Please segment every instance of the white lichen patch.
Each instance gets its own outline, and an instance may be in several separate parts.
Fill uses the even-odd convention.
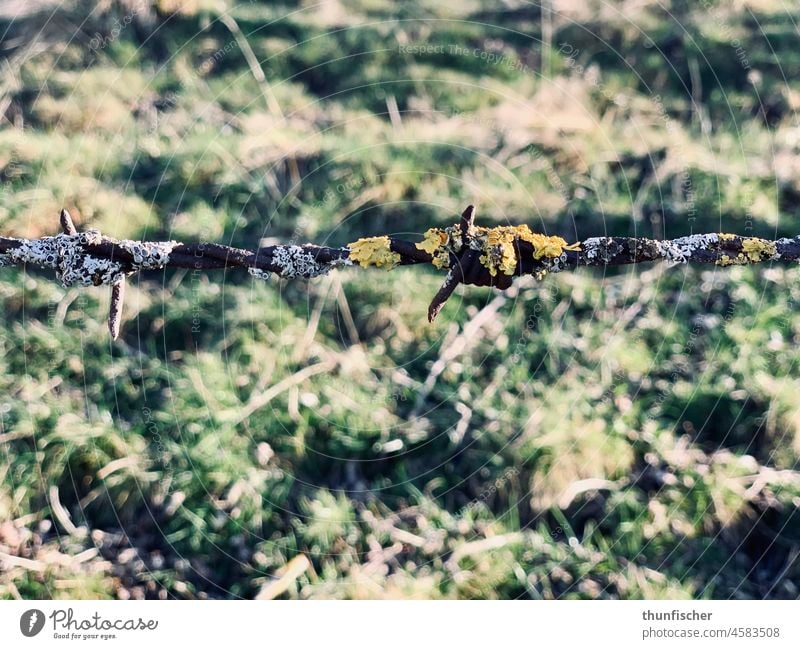
[[[800,237],[790,238],[783,237],[775,241],[776,247],[776,251],[774,257],[777,260],[782,258],[782,254],[780,251],[787,246],[795,244],[800,243]]]
[[[608,244],[612,239],[605,237],[593,237],[585,240],[582,244],[585,256],[589,260],[597,259],[606,249]]]
[[[563,271],[566,268],[567,256],[565,252],[558,257],[546,260],[545,264],[547,272],[556,273]]]
[[[254,267],[248,267],[248,273],[252,276],[259,279],[266,281],[270,280],[271,276],[271,272]]]
[[[719,234],[713,233],[707,234],[696,234],[675,239],[668,241],[656,241],[660,256],[669,262],[673,265],[688,262],[693,252],[698,249],[707,249],[711,246],[720,242]]]
[[[311,253],[296,245],[289,246],[277,246],[272,254],[272,262],[279,267],[281,277],[289,279],[298,277],[311,278],[328,274],[332,268],[338,265],[344,265],[344,260],[339,264],[318,262]]]
[[[119,262],[92,257],[84,251],[83,245],[101,243],[100,231],[90,230],[76,235],[59,235],[55,238],[59,240],[59,259],[56,275],[63,287],[67,287],[76,284],[84,286],[97,285],[116,285],[124,278],[124,273]]]
[[[86,251],[85,246],[102,243],[102,236],[98,230],[88,230],[74,235],[60,234],[53,237],[45,237],[35,240],[21,240],[18,247],[0,255],[0,266],[28,264],[55,270],[56,275],[62,286],[67,287],[74,285],[118,285],[125,275],[139,270],[163,268],[167,264],[171,250],[178,244],[174,241],[146,243],[125,240],[117,243],[135,258],[124,270],[122,263],[93,256]]]
[[[127,240],[121,240],[117,244],[133,256],[133,263],[137,270],[150,270],[163,268],[169,261],[170,255],[174,247],[178,245],[177,241],[157,242],[142,242]]]

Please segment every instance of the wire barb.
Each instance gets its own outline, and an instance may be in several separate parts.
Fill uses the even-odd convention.
[[[474,226],[475,216],[475,207],[472,205],[468,205],[461,215],[460,225],[462,246],[467,246]]]
[[[60,213],[60,223],[64,234],[72,236],[77,234],[77,230],[68,211],[66,209],[62,209]]]
[[[121,322],[126,284],[126,278],[123,276],[119,283],[112,286],[108,322],[109,331],[113,340],[117,340],[119,336],[121,327]]]
[[[428,320],[431,324],[438,315],[459,284],[465,281],[479,261],[477,253],[470,248],[475,218],[475,209],[473,205],[468,205],[461,215],[460,226],[460,233],[461,245],[460,254],[450,251],[451,260],[450,264],[451,269],[442,285],[433,298],[428,309]]]

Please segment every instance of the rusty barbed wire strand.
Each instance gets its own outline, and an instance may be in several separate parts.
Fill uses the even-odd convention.
[[[583,267],[616,266],[664,260],[671,264],[693,263],[723,266],[800,260],[800,236],[773,240],[722,233],[697,234],[670,240],[624,237],[593,237],[570,245],[562,238],[532,232],[527,225],[486,227],[475,226],[475,208],[470,205],[464,211],[458,224],[445,228],[430,228],[419,243],[388,236],[368,237],[338,248],[313,245],[271,245],[252,251],[215,243],[143,242],[110,239],[94,229],[78,233],[67,210],[60,211],[61,235],[31,239],[0,237],[0,266],[27,265],[54,270],[62,285],[110,285],[112,292],[108,326],[114,340],[120,333],[126,276],[140,271],[173,268],[204,270],[243,268],[256,278],[268,279],[272,273],[286,279],[319,277],[338,267],[381,267],[387,269],[405,265],[430,264],[448,273],[430,305],[427,318],[432,322],[459,284],[507,289],[516,276],[533,275],[541,279],[545,274]]]

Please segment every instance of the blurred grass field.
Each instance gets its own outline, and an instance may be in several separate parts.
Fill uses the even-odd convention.
[[[432,327],[426,323],[426,307],[442,278],[431,269],[339,273],[318,280],[266,283],[242,273],[153,272],[131,283],[121,341],[107,339],[107,291],[62,289],[47,274],[10,268],[0,271],[0,596],[33,598],[793,598],[800,596],[800,372],[800,271],[797,266],[724,269],[656,266],[518,280],[508,293],[461,288]],[[376,233],[419,235],[428,227],[450,225],[468,202],[477,204],[480,224],[520,223],[571,240],[607,234],[664,237],[719,231],[772,237],[800,235],[800,56],[797,20],[779,0],[507,3],[361,0],[286,3],[156,0],[85,2],[6,2],[0,18],[0,233],[18,236],[55,234],[59,208],[69,207],[81,228],[96,227],[109,236],[225,242],[244,247],[269,239],[339,245]]]

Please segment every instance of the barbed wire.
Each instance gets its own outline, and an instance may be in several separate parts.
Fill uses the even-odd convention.
[[[693,263],[723,266],[800,260],[800,236],[775,240],[721,233],[698,234],[667,240],[627,237],[593,237],[570,245],[562,238],[532,232],[527,225],[486,227],[475,226],[475,208],[470,205],[464,210],[458,223],[448,228],[430,228],[419,243],[388,236],[362,238],[341,248],[310,244],[265,246],[252,251],[215,243],[146,242],[112,239],[95,230],[78,232],[67,209],[60,212],[61,233],[55,236],[27,239],[0,237],[0,266],[27,265],[54,270],[61,285],[108,286],[112,288],[108,326],[114,340],[120,332],[126,277],[139,271],[172,268],[207,270],[243,268],[256,278],[268,279],[273,273],[285,279],[318,277],[340,267],[377,267],[387,269],[405,265],[430,264],[448,274],[429,305],[428,318],[432,323],[459,284],[507,289],[516,276],[533,275],[541,279],[544,275],[585,266],[617,266],[663,260],[671,264]]]

